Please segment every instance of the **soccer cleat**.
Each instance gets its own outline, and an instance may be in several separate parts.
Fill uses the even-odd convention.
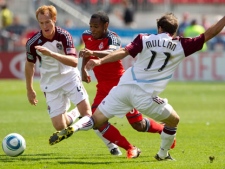
[[[136,158],[139,157],[139,156],[141,152],[141,150],[134,146],[135,147],[131,147],[133,148],[127,150],[127,157],[128,159],[132,158]]]
[[[168,152],[168,156],[164,158],[165,159],[160,158],[158,154],[156,154],[154,158],[159,161],[177,161],[171,157],[169,153]]]
[[[118,156],[122,155],[122,153],[119,148],[114,148],[110,150],[111,155]]]
[[[54,133],[53,134],[49,139],[49,144],[52,145],[56,144],[65,139],[71,136],[74,132],[74,128],[70,126],[68,127],[67,128],[60,131],[58,131]]]

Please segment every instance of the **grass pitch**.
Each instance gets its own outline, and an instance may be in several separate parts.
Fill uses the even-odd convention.
[[[25,81],[15,80],[0,80],[0,139],[2,140],[9,133],[15,132],[20,134],[25,138],[27,145],[25,153],[18,157],[7,157],[1,149],[0,152],[0,169],[7,169],[65,169],[135,169],[139,168],[142,169],[225,169],[225,83],[197,83],[171,82],[165,91],[159,96],[168,98],[168,99],[180,116],[181,118],[177,133],[177,145],[175,149],[170,151],[171,155],[178,161],[174,162],[158,162],[153,157],[158,151],[160,143],[160,134],[139,133],[133,130],[125,118],[122,119],[114,118],[109,121],[115,125],[128,140],[142,150],[141,156],[136,159],[126,159],[126,152],[122,149],[123,155],[118,157],[111,156],[107,149],[100,139],[95,134],[92,130],[88,131],[79,132],[75,134],[70,138],[56,145],[52,146],[48,145],[48,137],[55,131],[47,114],[45,100],[43,94],[40,90],[39,83],[35,81],[35,88],[39,102],[37,106],[31,106],[28,102],[26,95],[25,85]],[[85,85],[90,97],[91,102],[95,93],[95,83]],[[214,155],[214,160],[210,162],[209,157]]]

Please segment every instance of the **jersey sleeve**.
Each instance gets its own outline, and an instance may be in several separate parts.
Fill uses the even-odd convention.
[[[143,47],[142,39],[143,35],[144,34],[141,34],[137,35],[135,39],[129,44],[125,47],[125,48],[133,58],[137,56],[136,55],[142,51]]]
[[[120,37],[116,34],[115,33],[111,33],[110,37],[109,35],[108,46],[108,50],[112,50],[113,51],[119,49],[121,46],[121,41]]]
[[[204,34],[202,34],[198,36],[193,38],[181,38],[180,40],[184,51],[185,57],[186,57],[202,49],[203,45],[204,45],[205,39]]]
[[[68,55],[73,55],[77,57],[76,51],[76,47],[75,49],[73,39],[69,32],[65,31],[62,37],[62,42],[64,49],[65,54]]]
[[[33,45],[30,44],[32,43],[28,40],[26,44],[26,58],[28,62],[36,63],[37,58],[36,53],[36,51]]]

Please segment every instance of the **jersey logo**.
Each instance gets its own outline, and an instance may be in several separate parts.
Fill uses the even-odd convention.
[[[56,47],[60,50],[62,50],[62,44],[58,43],[57,42]]]
[[[91,41],[92,41],[91,37],[89,37],[88,40]]]
[[[102,50],[104,48],[103,43],[102,41],[99,46],[99,49]]]
[[[42,40],[40,38],[38,41],[38,44],[42,43]]]

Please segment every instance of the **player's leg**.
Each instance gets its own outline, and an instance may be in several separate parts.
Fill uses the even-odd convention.
[[[163,99],[159,97],[156,97],[150,98],[150,102],[148,96],[144,96],[143,92],[141,95],[140,93],[140,97],[142,97],[142,104],[137,109],[141,111],[144,114],[158,121],[160,121],[164,123],[164,127],[162,132],[161,135],[161,143],[159,152],[156,154],[155,158],[158,160],[172,159],[169,154],[169,150],[170,150],[173,143],[176,135],[177,125],[179,121],[179,117],[170,104],[169,105],[167,99]],[[138,101],[138,97],[137,100],[135,101]]]
[[[81,116],[79,110],[78,112],[78,108],[76,106],[75,108],[68,112],[67,113],[68,118],[69,116],[70,124],[68,126],[74,123],[78,117],[79,118]]]
[[[97,110],[98,110],[108,118],[108,119],[114,116],[124,117],[127,111],[131,110],[130,106],[129,100],[125,100],[127,99],[126,95],[130,89],[125,88],[124,90],[122,86],[115,86],[110,92],[103,100],[100,105],[99,105]],[[128,151],[127,152],[127,156],[128,158],[132,158],[136,157],[140,154],[140,150],[135,147],[131,144],[129,143],[125,137],[121,135],[117,128],[116,128],[112,125],[109,123],[105,123],[105,124],[98,127],[99,131],[102,133],[105,138],[123,148]],[[129,152],[134,152],[132,150],[137,153],[131,153]],[[93,115],[98,112],[99,111],[96,111]]]
[[[125,115],[128,121],[133,128],[134,129],[140,132],[158,133],[161,134],[162,131],[164,126],[162,124],[158,123],[154,120],[150,118],[144,117],[143,118],[142,114],[135,109],[134,109]]]
[[[162,130],[163,132],[164,125],[155,121],[156,120],[150,119],[152,118],[143,117],[141,113],[135,109],[133,109],[133,110],[126,114],[126,119],[127,117],[128,121],[133,128],[134,129],[138,131],[138,132],[142,132],[157,133],[161,134]],[[176,143],[176,139],[174,139],[174,141],[171,147],[171,149],[175,148]]]
[[[113,82],[109,84],[112,84],[110,85],[102,83],[99,84],[98,82],[96,95],[93,101],[92,108],[92,112],[93,114],[98,106],[107,95],[110,90],[111,89],[113,84],[115,83]],[[108,149],[110,153],[110,154],[120,156],[118,155],[122,155],[122,153],[117,145],[110,141],[104,137],[103,136],[101,131],[100,133],[100,131],[96,129],[94,130],[97,136],[101,139]],[[104,130],[104,128],[101,129]],[[111,133],[112,135],[114,134],[112,133]],[[109,131],[111,131],[110,129]]]
[[[95,132],[97,136],[101,139],[108,149],[111,155],[119,156],[123,154],[122,153],[117,145],[115,144],[103,137],[102,133],[98,130],[94,129]]]
[[[122,155],[122,153],[117,145],[112,142],[112,140],[109,141],[109,140],[104,137],[101,131],[103,131],[105,131],[107,133],[111,134],[111,136],[120,137],[120,136],[115,135],[115,129],[114,131],[113,126],[109,125],[106,125],[102,126],[102,127],[100,132],[98,129],[94,129],[94,130],[97,135],[103,142],[109,150],[110,152],[110,154],[115,155]],[[100,95],[96,95],[95,100],[94,98],[94,103],[92,105],[92,112],[96,112],[95,111],[99,104],[97,102],[101,103],[100,102],[102,101],[101,97],[96,97]]]
[[[53,126],[56,130],[60,130],[64,129],[69,125],[71,124],[71,121],[66,114],[66,112],[70,105],[68,98],[63,95],[63,91],[61,89],[57,89],[57,90],[51,92],[47,92],[45,93],[46,101],[48,108],[48,112],[52,122]]]
[[[61,131],[55,135],[51,136],[49,141],[51,145],[58,143],[59,137],[61,138],[65,137],[66,139],[68,135],[72,135],[71,133],[84,130],[88,130],[92,128],[96,128],[100,129],[103,125],[108,124],[107,122],[109,118],[111,118],[115,115],[123,117],[126,113],[128,111],[132,109],[129,106],[122,103],[121,102],[117,103],[117,99],[114,97],[121,97],[121,92],[114,91],[113,93],[117,95],[116,96],[110,97],[110,95],[108,95],[105,99],[105,101],[110,104],[104,105],[105,104],[100,104],[100,106],[92,116],[85,116],[82,118],[77,122],[70,126],[66,129]],[[121,135],[123,138],[121,141],[115,140],[115,143],[117,143],[117,145],[122,146],[127,150],[127,157],[130,158],[134,158],[138,157],[140,153],[141,153],[139,149],[129,143],[126,139],[126,138]],[[102,113],[102,110],[98,109],[102,106],[101,105],[104,107],[104,113]],[[104,132],[103,136],[109,140],[110,140]],[[119,131],[117,129],[117,135],[120,135]],[[126,93],[128,93],[122,89],[120,90]],[[111,113],[107,113],[108,110]],[[122,110],[125,109],[125,111]]]
[[[82,118],[77,122],[69,127],[68,128],[74,132],[85,130],[88,130],[92,128],[97,129],[99,129],[100,132],[102,127],[103,128],[105,129],[105,125],[110,125],[108,122],[108,118],[97,108],[94,114],[90,117],[91,116],[86,116]],[[116,128],[113,127],[109,129],[115,130],[114,131],[116,136],[117,135],[121,137],[119,138],[121,139],[117,140],[113,138],[112,142],[116,143],[118,146],[123,147],[126,151],[127,149],[127,157],[130,158],[135,158],[139,156],[141,152],[140,151],[139,149],[135,147],[127,141],[127,139],[123,136],[120,133]],[[105,133],[102,135],[109,140],[113,137],[110,137],[112,136]]]
[[[170,158],[171,158],[168,152],[171,147],[172,146],[176,135],[177,127],[177,126],[179,122],[179,117],[175,110],[168,104],[167,104],[164,109],[163,114],[170,114],[166,119],[162,120],[161,121],[166,124],[165,125],[161,134],[161,142],[160,149],[156,156],[154,157],[158,160],[161,160],[169,157]]]

